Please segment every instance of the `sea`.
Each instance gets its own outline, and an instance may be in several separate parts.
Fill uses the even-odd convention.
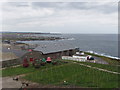
[[[106,56],[107,57],[119,59],[120,57],[118,53],[118,35],[116,34],[58,34],[56,35],[52,34],[54,35],[50,34],[49,35],[39,34],[40,35],[36,34],[39,36],[50,36],[59,37],[66,38],[66,39],[51,41],[24,41],[22,42],[29,43],[37,43],[52,42],[65,42],[75,46],[76,47],[77,47],[82,51],[84,51],[96,54],[103,56]]]

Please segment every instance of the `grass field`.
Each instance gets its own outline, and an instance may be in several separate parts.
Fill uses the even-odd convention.
[[[9,76],[11,76],[23,74],[34,72],[44,69],[49,68],[54,66],[52,64],[48,64],[44,66],[42,66],[38,69],[36,69],[31,65],[30,67],[26,68],[25,68],[22,66],[14,67],[10,67],[3,70],[2,71],[2,77]]]
[[[44,66],[40,66],[40,68],[36,69],[35,67],[30,64],[31,65],[27,68],[25,68],[21,65],[16,67],[7,67],[6,69],[0,70],[0,74],[1,72],[2,74],[1,73],[2,77],[10,76],[14,76],[18,75],[23,74],[34,72],[44,69],[45,69],[58,66],[66,64],[63,60],[60,60],[57,65],[48,64],[48,63]],[[69,63],[70,63],[70,62],[69,61]]]
[[[92,67],[96,67],[104,69],[111,70],[109,71],[119,72],[119,69],[117,68],[120,68],[120,66],[111,65],[105,64],[92,63],[88,62],[78,62],[81,63],[92,66]]]
[[[105,72],[93,69],[88,68],[83,66],[81,66],[78,64],[73,63],[71,64],[72,63],[64,65],[57,67],[56,67],[45,69],[38,71],[35,72],[25,76],[25,77],[22,78],[35,82],[42,84],[46,84],[45,85],[49,84],[61,86],[62,85],[74,86],[85,87],[90,87],[107,88],[117,88],[118,86],[118,75],[112,74]],[[64,81],[67,81],[65,84]]]
[[[32,66],[31,66],[27,68],[23,68],[22,66],[7,68],[2,70],[2,77],[9,76],[14,76],[23,74],[27,74],[25,75],[27,76],[21,77],[29,81],[36,82],[45,85],[49,85],[64,86],[73,87],[71,86],[82,87],[89,87],[106,88],[116,88],[118,87],[118,83],[120,83],[118,79],[118,75],[105,72],[94,69],[89,68],[84,66],[79,65],[79,63],[85,64],[88,65],[95,67],[97,67],[105,69],[112,71],[117,71],[117,67],[112,65],[106,65],[91,63],[85,62],[81,62],[73,63],[73,61],[66,60],[70,63],[63,63],[63,61],[58,65],[47,64],[44,66],[42,66],[38,69],[36,69]],[[64,60],[65,62],[67,61],[65,60]],[[0,72],[1,74],[1,70]],[[67,82],[64,82],[65,81]]]
[[[107,64],[101,64],[88,62],[83,62],[70,60],[64,60],[67,61],[72,62],[81,63],[86,65],[90,65],[90,66],[104,69],[115,72],[120,72],[119,67],[120,69],[120,66],[113,65],[109,64],[111,65]]]

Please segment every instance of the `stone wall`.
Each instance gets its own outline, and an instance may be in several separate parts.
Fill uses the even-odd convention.
[[[7,67],[13,66],[17,65],[22,64],[22,60],[20,59],[11,59],[13,60],[8,60],[0,62],[1,64],[2,62],[2,68]]]

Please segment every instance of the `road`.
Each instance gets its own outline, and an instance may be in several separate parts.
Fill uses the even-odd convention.
[[[93,56],[95,59],[96,60],[95,63],[104,64],[108,64],[106,61],[99,57]]]
[[[17,90],[19,90],[17,88],[19,88],[22,86],[21,81],[16,81],[12,79],[14,78],[10,77],[0,77],[0,83],[2,86],[2,88],[7,88],[11,88],[11,89],[12,90],[12,88],[16,88],[16,89]],[[3,90],[4,90],[5,89],[3,89]]]

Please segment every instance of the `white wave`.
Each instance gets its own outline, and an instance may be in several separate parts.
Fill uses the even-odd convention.
[[[75,40],[75,38],[69,38],[66,40]]]
[[[86,51],[86,52],[97,55],[108,57],[112,59],[116,59],[119,60],[120,58],[118,57],[113,56],[109,55],[107,55],[104,53],[99,53],[92,51]]]

